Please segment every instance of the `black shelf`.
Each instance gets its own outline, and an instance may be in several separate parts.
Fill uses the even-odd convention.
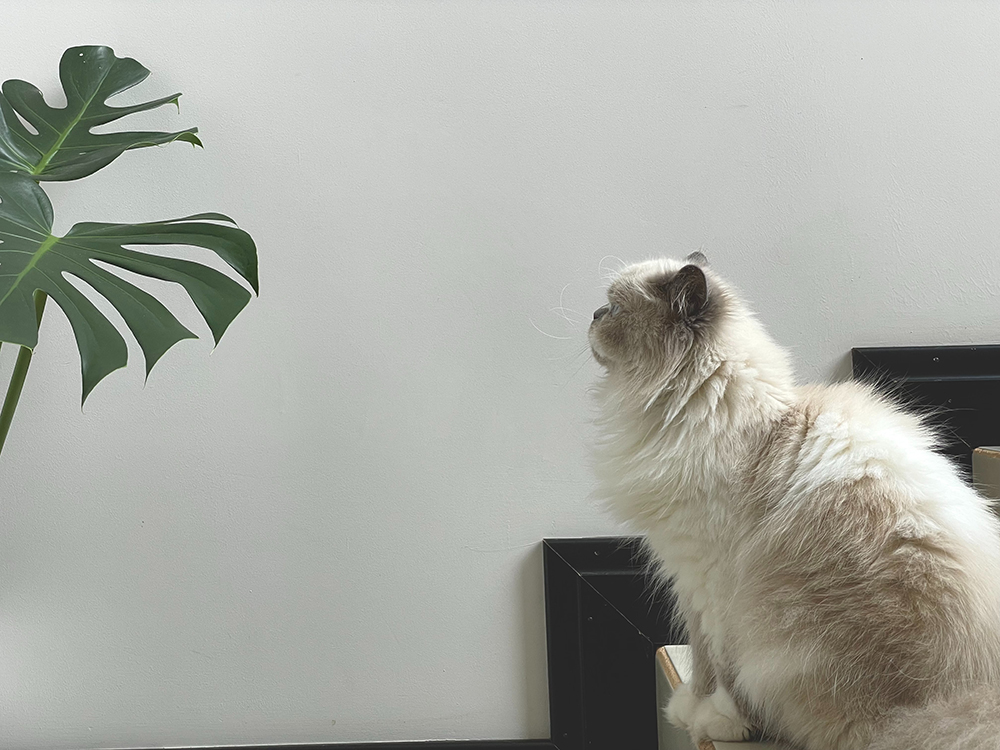
[[[869,347],[852,349],[853,373],[855,378],[870,382],[893,398],[923,414],[938,428],[944,441],[941,451],[952,457],[965,473],[967,478],[971,476],[971,455],[974,447],[1000,443],[1000,345],[977,346],[905,347]]]

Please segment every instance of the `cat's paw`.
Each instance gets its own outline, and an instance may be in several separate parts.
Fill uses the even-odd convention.
[[[674,726],[686,730],[690,730],[699,704],[706,699],[694,694],[687,684],[680,684],[671,697],[665,710],[666,719]]]
[[[742,716],[729,694],[723,690],[717,690],[711,696],[698,702],[695,712],[687,728],[692,736],[697,741],[704,739],[723,741],[746,741],[751,738],[752,729]]]

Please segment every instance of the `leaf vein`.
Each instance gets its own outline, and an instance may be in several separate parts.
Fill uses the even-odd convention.
[[[72,119],[65,130],[50,148],[43,156],[39,163],[32,171],[32,175],[38,175],[44,172],[45,168],[62,145],[73,129],[79,122],[97,95],[114,66],[114,63],[106,70],[95,88],[93,93],[84,101],[79,113]]]

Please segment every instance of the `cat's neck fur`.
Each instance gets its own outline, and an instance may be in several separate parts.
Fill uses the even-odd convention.
[[[786,356],[752,317],[742,311],[722,323],[731,329],[720,340],[743,343],[713,352],[678,372],[653,373],[624,369],[609,372],[601,386],[602,420],[606,438],[598,450],[598,475],[603,493],[618,516],[637,524],[647,533],[662,533],[666,527],[674,537],[690,536],[692,543],[721,542],[713,537],[729,525],[717,522],[734,511],[730,498],[734,471],[773,425],[783,417],[794,403],[794,383]]]

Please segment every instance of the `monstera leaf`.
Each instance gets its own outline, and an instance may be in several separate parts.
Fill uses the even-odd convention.
[[[17,79],[4,82],[0,96],[0,170],[15,170],[28,173],[38,180],[72,180],[87,176],[109,164],[126,150],[178,141],[201,145],[194,128],[177,132],[122,132],[95,134],[90,129],[112,122],[130,114],[149,110],[170,103],[177,104],[180,93],[127,107],[113,107],[106,104],[108,98],[141,82],[149,75],[149,70],[131,58],[117,58],[111,48],[104,46],[82,46],[68,49],[62,56],[59,69],[60,79],[67,101],[66,108],[54,108],[45,103],[39,88]],[[18,114],[33,128],[33,133],[17,118]]]
[[[68,280],[72,276],[84,281],[116,308],[143,350],[147,373],[169,348],[182,339],[197,337],[153,296],[108,270],[110,266],[182,285],[209,326],[217,342],[252,296],[243,286],[226,275],[199,263],[127,249],[125,245],[189,245],[211,249],[258,292],[256,248],[252,239],[226,216],[207,213],[167,221],[136,224],[78,223],[62,238],[52,235],[52,204],[31,177],[19,172],[0,173],[0,340],[34,348],[38,338],[38,324],[33,296],[37,289],[52,298],[69,318],[80,351],[83,375],[83,401],[102,378],[127,363],[127,345],[113,324]]]

